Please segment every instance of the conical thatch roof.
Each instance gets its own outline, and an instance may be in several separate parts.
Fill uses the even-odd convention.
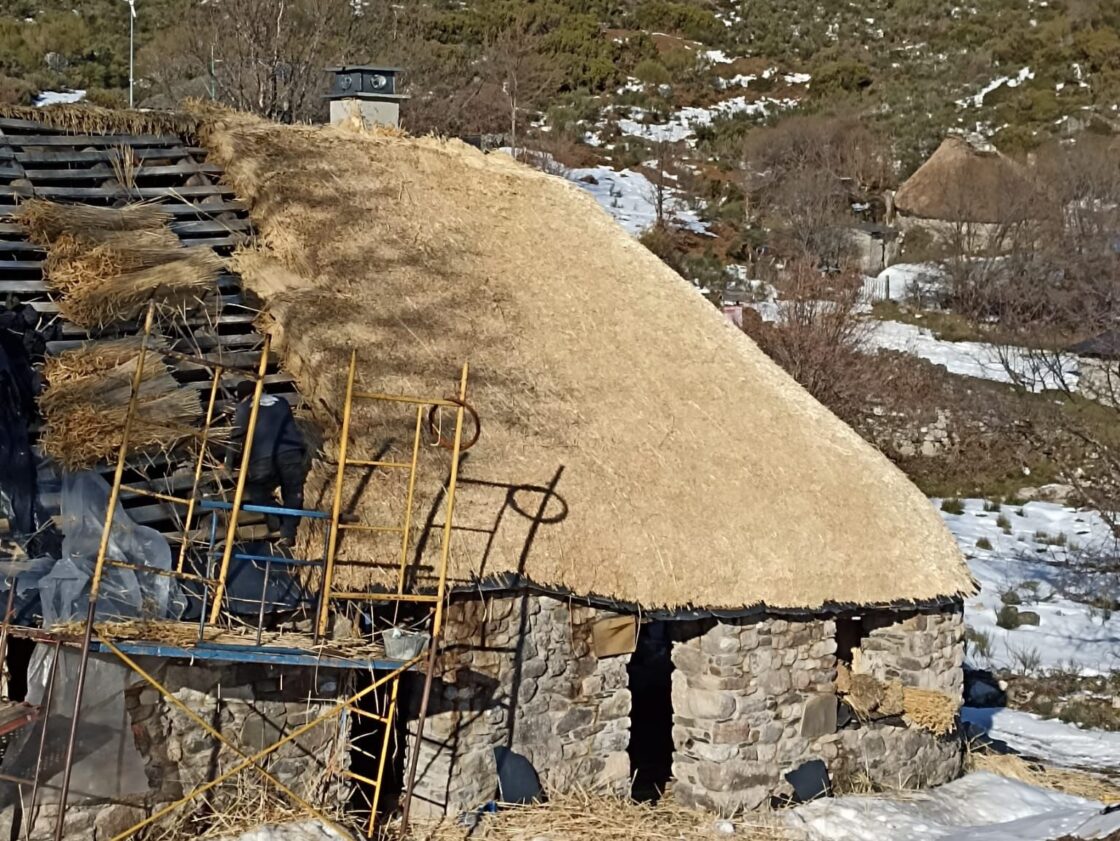
[[[1024,168],[1009,158],[994,150],[980,150],[961,137],[949,135],[933,154],[899,188],[894,199],[895,208],[902,214],[920,218],[955,222],[1000,223],[1024,218],[1037,212],[1035,191]]]
[[[218,114],[203,129],[203,137],[250,211],[270,257],[246,255],[239,262],[245,280],[263,298],[276,343],[321,422],[333,427],[340,411],[347,356],[357,346],[365,387],[392,393],[453,394],[461,361],[472,363],[469,399],[482,416],[482,440],[463,457],[451,570],[457,583],[517,572],[540,585],[655,606],[815,608],[830,603],[878,604],[956,596],[973,587],[955,544],[930,503],[895,467],[815,401],[682,279],[626,234],[584,193],[562,180],[455,142],[266,123],[248,117]],[[405,459],[412,419],[364,407],[355,418],[359,457]],[[402,512],[385,501],[402,486],[380,473],[345,489],[346,508],[368,523],[392,523]],[[396,541],[350,533],[342,550],[353,563],[393,562]],[[414,523],[431,532],[442,522],[440,472],[420,482]],[[328,507],[333,464],[313,468],[306,503]],[[392,568],[350,567],[349,585],[396,584]],[[446,452],[426,447],[423,466],[446,469]],[[418,542],[426,563],[434,560],[437,538]]]

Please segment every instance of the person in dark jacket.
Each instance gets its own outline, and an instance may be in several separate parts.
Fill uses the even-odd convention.
[[[304,438],[294,420],[290,406],[283,398],[262,393],[252,444],[245,487],[245,499],[248,504],[275,505],[275,491],[279,489],[284,508],[303,509],[303,486],[306,475]],[[248,428],[255,385],[252,381],[242,381],[236,388],[238,403],[235,411],[230,445],[227,451],[226,465],[231,470],[239,465]],[[282,540],[290,544],[294,542],[299,520],[293,516],[276,517],[268,516],[269,527],[275,529],[278,521]]]

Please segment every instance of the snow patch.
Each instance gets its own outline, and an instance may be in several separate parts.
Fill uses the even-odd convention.
[[[1103,806],[1097,802],[1036,787],[987,772],[975,772],[943,786],[926,791],[824,798],[791,809],[786,816],[787,824],[806,833],[810,841],[883,841],[887,839],[910,839],[956,841],[1046,841],[1066,835],[1096,839],[1120,827],[1120,812],[1101,817]]]
[[[1000,708],[982,708],[964,707],[961,711],[962,720],[1005,744],[1019,754],[1056,766],[1095,770],[1120,769],[1120,733],[1098,730],[1086,730],[1064,722],[1047,719],[1022,711]]]
[[[318,820],[310,820],[292,823],[263,825],[234,836],[229,836],[227,841],[351,841],[347,837]]]
[[[976,94],[957,101],[956,104],[961,107],[980,107],[988,94],[1005,85],[1010,88],[1014,88],[1026,81],[1034,78],[1034,72],[1028,67],[1024,67],[1014,77],[998,77],[990,82]]]
[[[616,171],[604,166],[586,168],[577,168],[567,171],[566,177],[578,187],[592,195],[600,205],[624,228],[635,237],[656,223],[655,187],[643,173],[628,170]],[[707,226],[670,190],[666,190],[668,197],[666,210],[676,224],[696,233],[707,233]]]
[[[750,117],[764,117],[774,112],[793,109],[799,105],[798,100],[788,98],[778,99],[765,97],[755,100],[740,96],[725,100],[705,108],[691,106],[682,108],[672,114],[665,123],[644,123],[639,120],[645,115],[642,109],[631,109],[630,118],[619,120],[619,128],[625,134],[655,141],[678,142],[692,137],[698,127],[710,125],[716,117],[744,115]]]
[[[64,104],[72,104],[80,101],[84,99],[86,95],[86,90],[80,90],[52,91],[43,91],[38,95],[33,103],[35,107],[41,107],[49,105]]]
[[[1105,674],[1120,667],[1120,615],[1105,617],[1079,601],[1062,594],[1072,587],[1093,588],[1095,582],[1073,572],[1068,561],[1079,553],[1103,555],[1120,553],[1120,548],[1107,523],[1098,513],[1045,502],[1029,502],[1021,506],[1002,505],[1000,511],[984,511],[985,500],[963,499],[964,514],[939,512],[966,557],[971,573],[981,587],[977,594],[965,600],[965,620],[968,627],[990,637],[991,653],[981,656],[972,645],[967,656],[971,665],[980,668],[1007,668],[1021,673],[1024,658],[1036,660],[1039,670],[1068,669],[1087,675]],[[996,625],[996,616],[1003,604],[1000,596],[1014,589],[1021,597],[1020,609],[1038,613],[1040,623],[1007,630]],[[992,548],[980,548],[976,543],[984,541]],[[940,509],[941,501],[934,498],[933,504]]]

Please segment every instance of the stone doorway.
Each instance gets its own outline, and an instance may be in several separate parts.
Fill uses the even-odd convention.
[[[628,680],[631,693],[631,724],[628,751],[633,782],[632,797],[642,801],[656,801],[664,792],[671,778],[674,746],[672,737],[673,715],[671,692],[672,663],[671,659],[672,639],[670,622],[662,621],[644,622],[639,629],[636,649],[631,656],[628,666]]]

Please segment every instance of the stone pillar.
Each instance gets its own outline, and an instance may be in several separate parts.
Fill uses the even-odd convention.
[[[503,745],[529,758],[547,786],[558,791],[576,784],[623,792],[629,789],[628,747],[630,700],[626,668],[629,655],[598,658],[591,647],[591,630],[596,621],[616,614],[543,596],[525,595],[486,600],[478,599],[455,602],[449,607],[445,627],[444,651],[430,701],[413,802],[414,814],[437,815],[476,807],[495,795],[497,784],[493,748]],[[419,685],[408,692],[408,747],[411,751],[419,691]]]
[[[674,760],[674,794],[681,802],[726,813],[757,808],[788,787],[781,775],[817,755],[827,760],[837,756],[835,677],[835,624],[830,620],[791,623],[781,618],[738,623],[716,622],[700,634],[673,646]]]

